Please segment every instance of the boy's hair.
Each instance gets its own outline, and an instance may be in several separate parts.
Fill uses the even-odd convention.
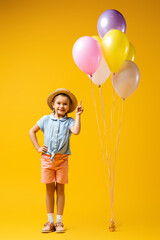
[[[68,97],[70,104],[72,104],[72,100],[71,99],[67,94],[63,93],[60,93],[56,95],[52,100],[53,103],[55,99],[55,98],[60,95],[63,96],[64,96]],[[53,109],[54,114],[55,112],[54,107]],[[66,114],[67,116],[67,113]]]

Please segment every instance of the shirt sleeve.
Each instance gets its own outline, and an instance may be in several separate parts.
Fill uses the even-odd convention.
[[[46,117],[46,115],[44,116],[37,121],[38,126],[40,127],[41,131],[44,131],[44,124]]]
[[[74,118],[70,118],[69,124],[68,127],[70,131],[71,125],[72,127],[75,123],[75,122]]]

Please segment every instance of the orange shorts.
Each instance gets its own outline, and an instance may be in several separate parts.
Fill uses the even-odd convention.
[[[48,184],[49,183],[56,182],[61,184],[65,184],[68,183],[68,154],[55,154],[52,162],[50,161],[51,155],[43,154],[42,152],[41,159],[41,182],[44,183]]]

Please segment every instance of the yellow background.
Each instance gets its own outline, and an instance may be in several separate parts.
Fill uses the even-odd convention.
[[[1,194],[0,200],[1,212],[0,232],[2,239],[120,239],[159,239],[160,235],[158,230],[160,209],[159,205],[160,199],[159,180],[160,182],[159,141],[160,132],[159,95],[160,90],[159,71],[159,27],[160,23],[159,12],[159,1],[137,0],[130,2],[125,0],[99,1],[92,0],[70,1],[27,0],[23,1],[7,0],[0,3],[0,22],[1,26],[0,49],[0,71],[1,91],[0,95],[1,127],[0,145],[1,149],[0,174]],[[123,117],[116,169],[114,204],[114,212],[117,229],[116,233],[109,233],[108,228],[110,217],[110,203],[105,181],[104,168],[101,151],[90,80],[75,64],[72,57],[72,48],[76,40],[81,37],[97,35],[97,22],[100,15],[107,9],[115,9],[121,12],[126,19],[127,27],[126,35],[136,49],[136,62],[141,74],[140,83],[137,89],[124,103]],[[53,233],[46,235],[40,233],[42,226],[47,220],[47,215],[45,203],[45,185],[41,183],[40,154],[36,152],[29,138],[29,130],[44,114],[52,114],[46,103],[47,94],[60,87],[67,88],[76,95],[78,101],[82,100],[84,111],[81,117],[81,134],[71,136],[71,150],[72,154],[69,159],[69,183],[66,187],[66,200],[63,218],[66,230],[66,234],[60,235]],[[108,137],[110,132],[110,118],[112,102],[112,88],[110,77],[102,87],[107,125]],[[102,133],[103,126],[98,86],[94,85],[95,94]],[[43,145],[43,135],[41,131],[37,133],[39,144]],[[75,111],[68,115],[75,118]],[[116,94],[116,105],[119,100]],[[115,117],[115,125],[119,119]],[[118,109],[116,106],[116,116]]]

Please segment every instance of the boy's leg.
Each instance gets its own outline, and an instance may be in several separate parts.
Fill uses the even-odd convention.
[[[57,200],[57,215],[63,215],[64,206],[65,200],[65,191],[64,193],[65,184],[56,183]]]
[[[55,186],[55,182],[47,184],[46,185],[46,203],[47,213],[54,213],[54,200]]]
[[[48,219],[48,222],[44,224],[44,226],[42,230],[40,231],[43,233],[55,231],[54,220],[54,197],[55,187],[55,183],[49,183],[51,184],[46,184],[46,203]]]
[[[63,228],[64,226],[62,222],[63,212],[65,200],[64,188],[64,184],[62,184],[56,183],[57,200],[57,213],[56,222],[55,226],[57,234],[58,233],[65,232],[64,228]]]

